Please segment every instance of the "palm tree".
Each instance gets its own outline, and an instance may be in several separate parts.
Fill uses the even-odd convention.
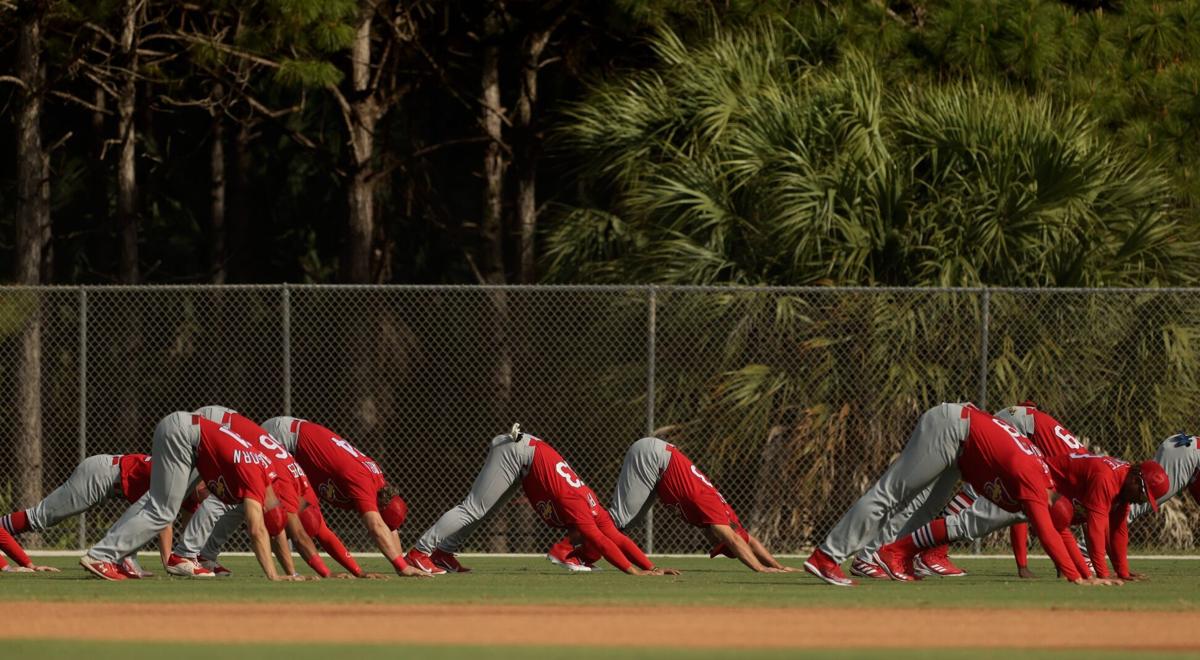
[[[1120,286],[1195,282],[1195,234],[1179,217],[1164,170],[1106,137],[1086,109],[990,84],[962,82],[885,88],[878,65],[852,50],[831,53],[805,26],[764,23],[740,30],[716,30],[708,41],[688,46],[667,30],[652,42],[660,64],[600,82],[568,114],[557,143],[576,162],[592,203],[565,209],[547,241],[552,275],[560,280],[705,285]],[[667,292],[659,298],[658,419],[671,425],[672,436],[696,452],[736,503],[753,503],[750,524],[770,541],[792,548],[813,542],[887,462],[921,411],[940,400],[978,398],[980,384],[982,300],[977,291],[822,291],[818,288],[779,292],[748,289]],[[1148,296],[1108,306],[1089,296],[1041,300],[1034,315],[1021,295],[996,293],[987,370],[995,390],[1010,398],[1053,391],[1065,414],[1123,402],[1095,420],[1095,435],[1126,451],[1148,449],[1153,432],[1132,433],[1156,396],[1165,418],[1178,419],[1200,379],[1200,360],[1182,323],[1169,334],[1147,334],[1147,310],[1162,302]],[[1091,366],[1076,383],[1053,375],[1066,360]],[[1125,388],[1114,375],[1139,379]]]

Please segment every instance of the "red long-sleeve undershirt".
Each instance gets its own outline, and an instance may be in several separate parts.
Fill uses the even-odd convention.
[[[1082,578],[1071,560],[1070,555],[1059,532],[1052,523],[1047,502],[1038,500],[1026,500],[1021,502],[1022,509],[1037,538],[1064,578],[1072,582]]]

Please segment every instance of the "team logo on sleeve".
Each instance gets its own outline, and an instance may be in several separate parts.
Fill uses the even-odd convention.
[[[553,526],[562,526],[551,501],[546,500],[535,503],[534,508],[545,522]]]
[[[334,503],[343,502],[345,498],[340,494],[334,481],[331,479],[320,484],[317,488],[318,493],[321,499]]]
[[[210,493],[218,499],[224,501],[229,493],[229,490],[223,476],[219,476],[216,480],[206,482],[206,487]]]
[[[1007,492],[1000,478],[997,478],[983,485],[982,491],[985,497],[994,503],[1001,505],[1016,505],[1016,503]]]

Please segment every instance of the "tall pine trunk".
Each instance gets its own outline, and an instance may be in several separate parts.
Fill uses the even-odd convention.
[[[138,59],[136,34],[138,27],[138,16],[142,7],[140,0],[124,0],[120,44],[121,64],[123,68],[118,87],[120,93],[117,99],[119,155],[117,169],[117,216],[120,250],[118,279],[125,284],[136,284],[139,278],[136,158],[136,127],[135,120]]]
[[[41,283],[44,252],[50,242],[49,159],[42,141],[41,117],[45,80],[45,69],[41,57],[47,7],[46,0],[26,0],[17,5],[19,21],[16,73],[22,84],[17,120],[17,189],[15,279],[18,284],[35,285]],[[43,454],[41,388],[42,327],[40,293],[30,291],[27,303],[28,313],[22,330],[17,368],[15,470],[17,479],[15,496],[17,508],[33,505],[43,496]]]
[[[537,210],[536,183],[537,163],[540,151],[540,138],[535,127],[534,116],[538,93],[538,73],[541,63],[541,56],[553,31],[561,21],[562,17],[546,29],[533,32],[526,38],[522,55],[520,89],[516,111],[516,126],[518,133],[515,162],[517,174],[516,191],[516,215],[520,231],[520,247],[519,251],[520,281],[524,284],[534,283],[537,278],[536,260]]]
[[[380,114],[379,105],[371,90],[371,41],[375,1],[369,0],[363,3],[362,12],[351,51],[353,95],[350,99],[350,135],[352,163],[352,173],[348,190],[348,213],[345,239],[340,267],[341,282],[356,283],[369,283],[372,279],[372,239],[374,235],[374,183],[373,160],[375,144],[375,132]]]
[[[221,108],[213,108],[210,153],[210,198],[209,275],[213,284],[225,284],[227,277],[227,262],[226,247],[227,243],[226,212],[226,187],[224,137],[224,114]],[[214,95],[221,96],[220,84]]]

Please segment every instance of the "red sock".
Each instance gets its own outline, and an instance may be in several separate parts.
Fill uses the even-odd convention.
[[[346,549],[344,545],[336,535],[327,526],[323,526],[316,538],[326,552],[340,564],[354,575],[361,576],[364,572]]]
[[[548,552],[549,555],[559,558],[564,558],[570,556],[574,549],[574,545],[570,541],[569,536],[564,537],[552,547]]]
[[[28,567],[32,566],[32,562],[19,543],[6,531],[0,528],[0,549],[6,554],[23,567]]]
[[[1018,523],[1010,527],[1010,540],[1016,564],[1018,568],[1027,568],[1028,539],[1028,527],[1027,523]]]
[[[12,534],[17,535],[29,531],[28,519],[24,510],[20,510],[4,516],[0,517],[0,527]]]

